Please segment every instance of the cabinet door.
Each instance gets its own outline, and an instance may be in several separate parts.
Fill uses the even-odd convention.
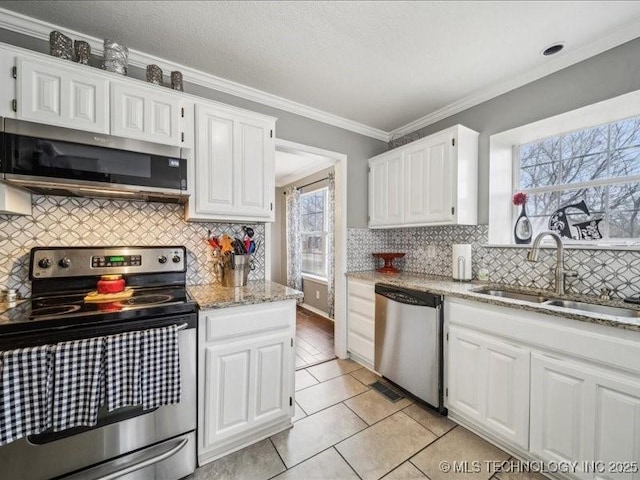
[[[109,85],[107,79],[79,67],[69,68],[61,62],[52,63],[18,57],[17,62],[18,73],[17,82],[17,118],[29,121],[107,134],[109,133],[108,116],[108,97]]]
[[[496,341],[488,341],[485,346],[486,384],[484,416],[484,421],[487,427],[504,438],[526,449],[529,443],[529,386],[530,352],[523,348]]]
[[[272,124],[269,122],[253,120],[249,118],[238,117],[235,123],[236,154],[234,161],[235,189],[236,198],[235,202],[238,212],[248,216],[260,216],[269,218],[273,209],[274,184],[275,180],[274,163],[275,147],[272,130]]]
[[[452,154],[452,142],[453,136],[451,131],[431,137],[425,148],[425,170],[426,181],[423,186],[426,198],[425,222],[451,222],[455,216],[453,210],[456,186],[454,180],[454,172]]]
[[[229,441],[254,429],[258,429],[267,423],[285,419],[292,414],[292,401],[290,392],[292,388],[289,372],[293,371],[291,337],[287,334],[282,334],[244,340],[221,345],[209,346],[205,348],[205,370],[204,421],[204,449],[219,447],[220,442]]]
[[[505,439],[526,449],[529,441],[529,383],[530,351],[457,326],[450,326],[449,331],[448,358],[448,387],[449,391],[448,402],[449,409],[472,420]]]
[[[196,105],[196,147],[195,152],[196,158],[195,199],[197,212],[207,214],[228,214],[233,212],[234,204],[234,120],[232,116],[208,107]]]
[[[291,388],[289,372],[294,370],[292,363],[293,359],[291,341],[291,337],[287,334],[266,338],[255,345],[255,369],[256,373],[255,390],[253,397],[253,414],[254,424],[258,425],[273,421],[283,420],[290,416],[292,409],[292,399],[290,395]]]
[[[640,382],[618,380],[612,375],[600,375],[595,381],[595,401],[593,418],[595,422],[594,429],[594,451],[593,460],[603,462],[608,466],[610,463],[621,464],[634,462],[640,462]],[[596,471],[595,478],[602,479],[639,480],[640,476],[638,471],[625,473],[614,469],[605,468]]]
[[[402,152],[391,152],[388,154],[371,161],[369,165],[369,226],[377,226],[398,225],[402,223],[404,217],[403,174],[404,169]]]
[[[450,326],[449,331],[448,354],[448,408],[456,413],[459,413],[473,420],[481,422],[483,417],[481,404],[482,394],[481,389],[486,383],[487,378],[482,376],[483,372],[482,363],[482,339],[462,328]]]
[[[569,461],[580,462],[590,457],[587,443],[590,418],[586,414],[591,392],[584,372],[575,366],[562,361],[542,355],[533,354],[531,364],[531,405],[530,426],[531,430],[530,451],[545,460],[562,462]]]
[[[408,224],[431,222],[445,222],[453,220],[452,211],[455,185],[453,180],[452,137],[451,131],[439,135],[435,135],[424,140],[417,145],[408,147],[405,153],[404,182],[405,204],[405,213],[404,222]]]
[[[180,119],[181,115],[181,99],[176,95],[163,92],[151,87],[125,84],[113,81],[111,92],[111,133],[118,136],[178,146],[181,145]]]
[[[387,190],[386,186],[388,182],[386,161],[377,159],[369,163],[369,204],[368,208],[369,212],[369,227],[385,225],[386,221]]]

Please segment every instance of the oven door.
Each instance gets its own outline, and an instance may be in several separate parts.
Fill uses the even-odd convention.
[[[115,478],[135,479],[140,478],[160,478],[168,480],[176,480],[192,473],[196,463],[194,436],[196,425],[196,361],[197,341],[195,320],[189,319],[189,327],[179,332],[181,383],[182,394],[180,403],[145,412],[139,407],[122,408],[109,413],[105,410],[100,412],[98,425],[91,428],[80,427],[61,432],[33,435],[0,447],[1,479],[6,480],[46,480],[56,478],[63,478],[75,472],[74,479],[92,479]],[[184,323],[185,315],[174,319],[176,324]],[[148,474],[159,470],[165,472],[159,476]],[[162,325],[169,323],[171,319],[163,319]],[[101,468],[90,468],[104,462]],[[121,472],[114,476],[108,476],[115,472]]]

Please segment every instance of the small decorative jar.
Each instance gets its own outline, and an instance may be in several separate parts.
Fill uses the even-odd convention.
[[[52,56],[67,60],[73,60],[73,46],[72,41],[70,38],[58,31],[52,31],[50,34],[50,53]]]
[[[89,65],[91,50],[89,42],[76,40],[74,41],[75,55],[75,61],[80,64],[85,65]]]
[[[178,91],[183,91],[183,76],[181,72],[179,71],[172,71],[171,74],[171,88]]]
[[[122,75],[127,75],[128,59],[128,48],[108,39],[104,39],[104,70]]]
[[[158,65],[153,64],[146,66],[146,78],[147,82],[157,85],[163,85],[163,74],[161,69]]]

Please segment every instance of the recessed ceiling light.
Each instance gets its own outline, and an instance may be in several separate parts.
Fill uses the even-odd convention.
[[[553,44],[544,49],[541,53],[545,56],[550,56],[556,54],[562,50],[563,50],[565,46],[565,42],[557,42]]]

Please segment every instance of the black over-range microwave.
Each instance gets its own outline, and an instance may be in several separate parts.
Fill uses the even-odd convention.
[[[187,199],[187,167],[180,148],[148,142],[5,118],[0,118],[0,171],[2,180],[12,185],[41,194],[140,199],[155,201],[184,203]]]

